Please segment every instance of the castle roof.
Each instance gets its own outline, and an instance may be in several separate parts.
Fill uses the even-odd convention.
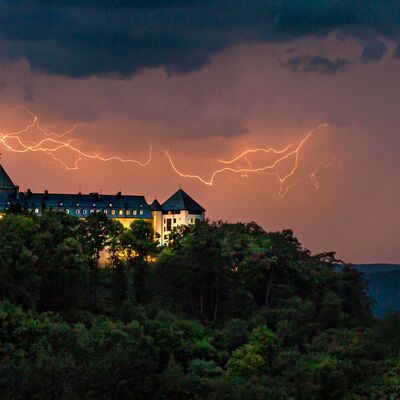
[[[50,193],[46,190],[40,193],[33,193],[28,189],[26,193],[22,192],[18,193],[18,188],[12,181],[0,163],[0,210],[8,209],[9,206],[19,204],[21,207],[31,209],[40,209],[43,207],[47,207],[61,211],[71,212],[75,208],[74,214],[81,215],[80,209],[84,215],[93,212],[111,210],[110,215],[114,217],[133,215],[137,218],[152,219],[152,211],[162,211],[164,212],[185,210],[194,213],[203,213],[205,209],[180,188],[161,205],[156,198],[150,206],[143,195],[124,195],[120,192],[115,195],[105,195],[97,193],[83,194],[57,194]]]
[[[162,211],[162,207],[160,203],[159,203],[157,199],[154,199],[154,200],[150,206],[151,211]]]
[[[14,189],[15,187],[14,183],[12,181],[0,163],[0,189]]]
[[[125,209],[135,210],[138,212],[137,217],[152,219],[150,207],[147,203],[144,196],[140,195],[122,195],[120,192],[115,195],[104,195],[96,193],[84,194],[51,194],[46,191],[43,193],[32,193],[29,189],[26,194],[20,197],[20,201],[23,207],[34,208],[40,208],[44,205],[54,208],[83,208],[100,210],[109,209]]]
[[[185,210],[193,212],[202,212],[206,210],[191,197],[185,192],[181,189],[180,189],[176,192],[162,204],[162,211],[176,211]]]

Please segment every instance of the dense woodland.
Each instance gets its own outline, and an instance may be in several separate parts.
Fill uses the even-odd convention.
[[[174,232],[170,248],[157,247],[151,225],[141,221],[134,222],[129,230],[97,213],[84,220],[45,210],[41,217],[15,210],[0,220],[0,398],[5,399],[147,399],[308,399],[400,399],[400,316],[394,313],[379,321],[371,316],[371,303],[361,274],[345,265],[339,268],[333,253],[313,255],[301,245],[290,230],[268,233],[255,224],[236,224],[201,222]],[[105,248],[108,252],[107,267],[100,266],[99,258]]]

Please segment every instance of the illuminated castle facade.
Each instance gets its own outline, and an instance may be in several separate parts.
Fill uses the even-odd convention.
[[[153,228],[160,236],[160,244],[168,244],[169,236],[173,229],[181,225],[193,224],[197,220],[205,220],[205,209],[180,188],[161,205],[156,198],[151,204],[147,203],[145,197],[141,195],[123,195],[120,191],[115,195],[105,195],[97,193],[83,194],[51,194],[46,190],[42,193],[32,193],[29,189],[25,192],[20,192],[19,187],[15,185],[0,164],[0,213],[6,211],[11,207],[17,205],[39,215],[42,209],[47,208],[66,213],[75,217],[84,218],[93,213],[104,213],[109,218],[117,220],[127,227],[135,220],[140,219],[153,224]]]

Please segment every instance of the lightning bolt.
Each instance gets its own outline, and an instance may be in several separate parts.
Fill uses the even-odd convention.
[[[28,110],[24,108],[22,109],[31,116],[32,120],[21,130],[9,133],[0,133],[0,143],[9,151],[17,153],[38,152],[43,152],[68,170],[75,170],[79,168],[79,162],[84,159],[98,160],[103,162],[118,161],[124,163],[132,163],[141,167],[145,167],[150,164],[152,157],[152,146],[150,146],[147,160],[143,162],[133,159],[124,159],[118,156],[103,157],[97,154],[92,154],[85,152],[71,143],[75,140],[73,139],[66,141],[62,140],[63,137],[71,133],[81,126],[87,126],[87,124],[75,124],[68,130],[60,134],[44,129],[39,123],[38,117]],[[37,142],[31,143],[20,138],[26,133],[36,128],[36,130],[46,137]],[[63,150],[68,151],[76,156],[75,161],[71,165],[59,157],[58,153]]]
[[[327,168],[335,165],[336,161],[327,164],[322,162],[318,163],[312,172],[294,181],[288,182],[289,179],[295,176],[299,166],[299,158],[302,150],[315,132],[326,127],[328,123],[324,123],[307,132],[297,143],[291,143],[282,148],[266,147],[247,149],[231,159],[227,160],[217,159],[216,161],[223,166],[212,171],[208,178],[195,174],[184,173],[178,168],[169,151],[165,150],[166,157],[173,171],[182,178],[195,180],[207,186],[213,186],[218,176],[226,173],[237,174],[242,177],[248,177],[252,174],[258,174],[263,173],[276,178],[279,184],[278,196],[285,197],[290,189],[308,178],[317,190],[319,186],[317,175],[320,168]],[[144,162],[134,159],[126,159],[116,155],[107,157],[96,154],[92,154],[84,151],[74,144],[74,138],[68,140],[64,138],[79,128],[89,124],[75,124],[69,129],[64,132],[59,133],[45,129],[39,122],[38,117],[28,109],[20,107],[31,118],[30,122],[20,130],[8,133],[0,132],[0,143],[7,151],[18,153],[39,152],[44,153],[49,157],[68,170],[77,170],[81,161],[85,159],[106,162],[115,161],[134,164],[140,167],[146,167],[151,163],[153,149],[150,145],[148,156]],[[258,154],[269,157],[260,167],[254,167],[250,157]],[[43,136],[35,141],[26,139],[25,135],[34,130]],[[74,154],[74,161],[70,162],[65,161],[65,155]],[[291,162],[286,173],[282,173],[282,163],[286,169],[287,162]],[[272,161],[270,156],[275,157]],[[247,165],[243,166],[244,161]]]
[[[290,144],[280,150],[273,147],[249,149],[244,151],[235,157],[227,161],[219,159],[217,161],[222,164],[227,165],[231,165],[243,159],[250,165],[247,167],[234,167],[228,166],[214,170],[208,179],[195,174],[188,174],[180,171],[175,164],[169,151],[166,151],[166,155],[174,172],[183,178],[195,179],[208,186],[214,185],[215,180],[218,175],[225,173],[230,173],[239,174],[242,176],[247,176],[254,173],[266,172],[276,177],[280,184],[280,189],[278,194],[282,197],[287,194],[287,190],[284,190],[284,185],[287,180],[294,175],[298,167],[299,161],[299,157],[301,150],[315,132],[323,128],[327,127],[328,123],[324,123],[312,129],[296,144]],[[255,169],[247,157],[257,153],[273,154],[278,157],[273,161]],[[287,173],[282,176],[276,169],[284,160],[292,160],[292,166]],[[316,174],[315,171],[314,180]]]

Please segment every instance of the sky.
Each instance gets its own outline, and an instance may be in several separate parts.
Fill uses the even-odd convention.
[[[88,192],[144,194],[150,203],[155,196],[162,202],[180,186],[206,208],[209,219],[246,222],[255,221],[268,231],[292,229],[303,245],[313,252],[336,251],[339,259],[356,263],[379,262],[400,263],[400,166],[398,125],[400,121],[400,3],[396,1],[345,0],[215,1],[184,0],[132,1],[54,0],[0,1],[0,139],[1,163],[22,190],[65,192]],[[282,153],[267,152],[271,147]],[[18,132],[32,123],[32,128]],[[213,176],[213,172],[229,167]]]

